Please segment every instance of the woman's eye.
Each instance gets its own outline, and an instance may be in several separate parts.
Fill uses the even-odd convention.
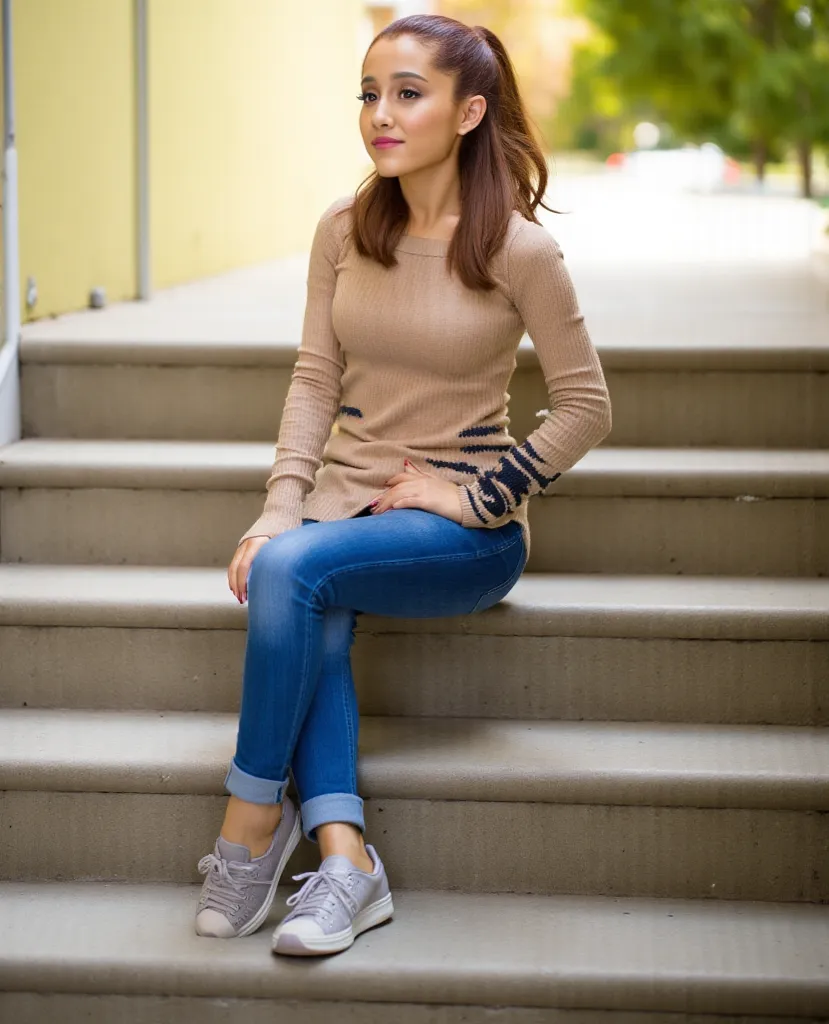
[[[355,97],[365,103],[370,97],[374,97],[376,94],[369,92],[365,92],[358,95]],[[413,97],[417,97],[420,95],[417,91],[410,88],[402,88],[399,93],[410,93]]]

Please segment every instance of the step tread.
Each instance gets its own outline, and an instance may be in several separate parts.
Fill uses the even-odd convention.
[[[75,313],[22,325],[21,362],[27,364],[93,365],[260,366],[291,368],[295,362],[301,330],[302,309],[291,293],[286,293],[290,302],[275,306],[268,317],[246,315],[245,306],[237,301],[228,308],[220,301],[200,310],[198,324],[189,323],[164,309],[129,302],[103,311]],[[829,345],[819,342],[728,341],[720,333],[710,339],[654,341],[606,341],[597,337],[596,345],[605,371],[627,371],[824,372],[829,370]],[[538,368],[537,354],[529,336],[525,334],[516,350],[516,365],[521,368]],[[824,314],[820,313],[803,319],[818,339]],[[273,282],[266,285],[273,299]]]
[[[25,439],[0,449],[0,487],[88,487],[261,490],[274,458],[275,444],[260,442],[37,439]],[[599,494],[752,497],[829,497],[829,451],[814,449],[636,448],[612,446],[592,449],[547,492],[550,496]]]
[[[829,639],[829,579],[815,578],[525,573],[505,599],[491,609],[473,615],[409,619],[364,614],[358,617],[358,632],[446,633],[517,636],[591,636],[652,638],[771,639]],[[247,606],[240,606],[229,590],[225,568],[115,565],[53,565],[0,563],[0,625],[246,629]]]
[[[361,792],[375,798],[768,808],[817,811],[829,809],[829,730],[816,727],[627,722],[535,721],[451,718],[406,718],[362,716],[360,752]],[[213,713],[0,708],[0,790],[224,794],[223,779],[235,746],[238,715]]]
[[[396,914],[390,923],[362,934],[347,953],[309,962],[275,956],[269,951],[272,928],[286,911],[284,901],[298,883],[280,887],[269,921],[255,935],[231,943],[197,937],[191,925],[199,887],[185,884],[51,883],[0,883],[4,925],[0,939],[0,988],[8,990],[267,998],[554,1007],[589,1007],[621,1010],[812,1015],[829,1011],[829,906],[811,904],[611,897],[502,895],[393,890]],[[315,972],[311,989],[307,971]]]

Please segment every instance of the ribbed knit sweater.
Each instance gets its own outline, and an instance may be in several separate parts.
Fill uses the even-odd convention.
[[[529,555],[528,499],[552,483],[606,436],[611,426],[610,400],[598,355],[588,335],[562,251],[548,230],[513,211],[505,241],[489,265],[498,287],[488,292],[468,288],[446,268],[449,241],[403,234],[396,249],[397,266],[387,268],[357,253],[348,237],[353,195],[335,200],[320,217],[312,242],[307,279],[307,298],[301,340],[284,407],[262,515],[239,541],[258,535],[273,536],[300,525],[303,517],[326,521],[351,517],[387,490],[385,480],[404,469],[404,459],[457,485],[464,528],[496,528],[516,518],[520,523]],[[526,331],[534,345],[550,397],[548,414],[520,445],[510,434],[506,391],[516,364],[517,346]]]

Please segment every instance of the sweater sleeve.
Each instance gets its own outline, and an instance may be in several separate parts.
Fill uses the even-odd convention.
[[[512,241],[507,256],[507,278],[510,295],[538,355],[549,398],[549,411],[543,422],[519,445],[512,446],[499,460],[498,467],[480,474],[468,484],[459,484],[463,526],[491,528],[501,526],[522,501],[543,490],[608,435],[611,427],[611,409],[608,391],[599,358],[586,329],[569,272],[564,264],[562,250],[544,226],[524,220]]]
[[[238,542],[254,536],[272,536],[301,525],[303,500],[315,483],[315,474],[322,464],[322,455],[338,411],[345,362],[339,342],[332,325],[332,304],[336,283],[336,271],[344,232],[342,226],[348,215],[337,212],[345,204],[346,197],[334,201],[320,216],[312,242],[307,277],[307,295],[301,339],[283,409],[276,447],[275,460],[266,483],[266,497],[262,514]]]

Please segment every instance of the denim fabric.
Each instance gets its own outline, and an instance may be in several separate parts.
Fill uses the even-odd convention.
[[[391,509],[374,516],[365,510],[350,518],[327,522],[305,519],[300,526],[277,535],[258,551],[248,575],[248,624],[237,746],[224,782],[228,791],[249,802],[280,803],[291,770],[300,799],[303,832],[315,843],[317,825],[335,821],[349,822],[364,830],[363,802],[357,792],[358,706],[349,657],[358,613],[407,618],[442,617],[474,613],[494,605],[513,588],[527,562],[521,526],[515,520],[497,528],[468,529],[445,517],[422,509]]]

